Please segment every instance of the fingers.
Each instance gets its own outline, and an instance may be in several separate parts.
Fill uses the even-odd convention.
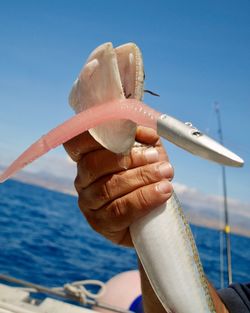
[[[144,144],[148,145],[155,146],[160,143],[159,142],[160,138],[156,132],[156,131],[150,128],[145,127],[141,126],[139,126],[137,127],[136,136],[136,141],[137,141]]]
[[[99,149],[103,149],[103,147],[88,133],[90,132],[85,132],[81,134],[80,134],[64,144],[64,147],[66,151],[72,159],[73,161],[78,162],[81,158],[81,156],[85,154]]]
[[[73,160],[77,162],[78,173],[75,182],[75,186],[79,196],[79,207],[86,217],[91,226],[98,232],[102,234],[113,242],[125,245],[132,246],[129,230],[129,226],[136,220],[166,201],[171,196],[172,188],[170,181],[173,177],[173,169],[168,161],[168,157],[160,141],[159,137],[154,130],[143,127],[138,127],[136,135],[136,141],[144,145],[133,147],[130,154],[125,156],[121,155],[117,155],[103,148],[100,144],[96,142],[88,132],[82,134],[69,141],[64,145],[65,149]]]
[[[105,176],[93,183],[87,188],[78,189],[79,191],[79,202],[85,209],[96,210],[106,205],[112,201],[146,185],[149,185],[158,182],[163,179],[172,180],[173,176],[173,169],[171,165],[167,162],[159,162],[155,163],[137,167],[127,171],[123,171],[116,174]]]
[[[64,144],[64,147],[66,151],[72,159],[72,160],[76,162],[80,160],[81,156],[85,154],[99,149],[103,149],[103,147],[92,137],[88,131],[85,132],[75,137]],[[154,146],[157,142],[159,140],[159,136],[157,135],[155,131],[149,128],[142,127],[138,127],[137,129],[136,138],[137,141],[145,144]]]
[[[171,196],[172,190],[172,184],[167,180],[162,180],[159,182],[141,187],[122,197],[120,197],[98,210],[93,210],[87,209],[82,211],[90,224],[95,230],[103,235],[110,240],[116,243],[128,246],[132,245],[131,239],[127,228],[134,222],[148,213],[153,209],[162,204]]]
[[[161,147],[162,148],[160,151],[160,159],[163,160],[167,160],[169,161],[168,155],[167,155],[165,150],[162,145],[160,138],[156,132],[156,131],[150,128],[139,126],[137,127],[136,137],[136,141],[137,141],[146,145],[157,147]]]
[[[136,147],[132,148],[131,152],[128,156],[118,155],[113,153],[105,149],[98,150],[89,153],[85,155],[79,160],[78,165],[78,174],[75,181],[75,186],[77,191],[81,190],[91,184],[98,179],[106,175],[113,174],[125,170],[151,163],[166,159],[163,147],[160,146],[155,148],[151,147]]]
[[[84,155],[97,150],[104,149],[88,132],[83,132],[85,133],[80,134],[64,144],[64,147],[66,151],[72,159],[73,161],[78,162],[81,158]],[[138,126],[135,139],[139,142],[146,145],[151,146],[156,146],[160,147],[161,145],[160,138],[154,130],[146,127]],[[168,158],[163,148],[162,150],[161,148],[160,159]],[[162,154],[163,158],[161,158]]]
[[[66,151],[72,159],[76,162],[80,160],[81,156],[92,151],[93,151],[104,148],[90,135],[91,134],[87,131],[75,137],[64,144],[64,147]],[[137,129],[136,136],[136,140],[141,143],[148,145],[155,146],[159,141],[159,137],[155,131],[149,128],[148,128],[140,126]]]

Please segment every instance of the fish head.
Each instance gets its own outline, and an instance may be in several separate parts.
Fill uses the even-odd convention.
[[[77,113],[103,103],[126,98],[133,98],[142,101],[144,85],[144,72],[142,55],[137,45],[133,43],[128,43],[114,48],[112,43],[108,42],[99,46],[91,53],[86,62],[72,88],[69,98],[70,105]],[[122,120],[117,120],[111,123],[104,123],[89,130],[90,134],[103,146],[112,152],[125,154],[129,152],[134,143],[137,124],[126,119]]]

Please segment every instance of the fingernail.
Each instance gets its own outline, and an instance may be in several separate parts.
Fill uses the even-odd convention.
[[[170,184],[169,182],[164,180],[165,181],[162,181],[158,184],[156,185],[156,189],[159,193],[164,194],[168,194],[172,192],[171,182]]]
[[[172,171],[172,166],[169,164],[171,163],[165,162],[163,163],[158,166],[158,170],[163,178],[170,178]]]
[[[144,152],[145,157],[148,162],[151,163],[155,162],[159,160],[159,155],[158,151],[154,148],[151,147],[151,148],[146,149]]]
[[[126,155],[125,156],[121,154],[117,154],[117,158],[118,164],[122,169],[127,170],[129,167],[130,157]]]

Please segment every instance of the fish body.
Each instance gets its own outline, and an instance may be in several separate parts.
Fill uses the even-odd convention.
[[[208,285],[200,260],[196,245],[190,228],[177,197],[174,192],[171,197],[167,202],[148,214],[147,216],[133,223],[130,228],[134,244],[138,255],[150,282],[154,290],[166,311],[176,313],[192,313],[196,312],[203,313],[216,313],[209,291]]]
[[[195,243],[189,226],[186,220],[175,193],[166,203],[138,221],[134,222],[130,228],[132,239],[138,255],[153,288],[167,312],[182,313],[214,313],[215,309],[209,293],[208,287]],[[111,43],[106,43],[95,49],[91,54],[74,85],[70,95],[70,103],[76,112],[80,111],[105,101],[129,97],[142,100],[144,74],[142,56],[138,47],[134,44],[130,43],[114,49]],[[90,130],[91,135],[105,147],[116,153],[127,153],[134,145],[136,124],[131,121],[123,120],[115,123],[107,123]]]
[[[144,75],[142,56],[138,47],[134,43],[129,43],[113,49],[112,43],[106,43],[95,49],[90,56],[74,84],[69,98],[71,105],[77,114],[44,135],[21,154],[0,176],[0,184],[8,179],[21,169],[49,151],[83,132],[88,130],[95,139],[105,147],[113,152],[127,154],[135,143],[135,134],[137,124],[155,129],[159,135],[192,153],[225,165],[238,166],[243,166],[244,161],[239,157],[200,132],[189,124],[187,125],[169,116],[157,112],[140,101],[143,95]],[[178,313],[214,313],[215,309],[209,293],[207,282],[200,262],[198,252],[189,226],[186,220],[177,197],[174,195],[163,205],[131,225],[130,229],[135,248],[151,284],[157,295],[167,312]]]

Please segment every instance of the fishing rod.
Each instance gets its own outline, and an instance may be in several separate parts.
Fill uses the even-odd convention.
[[[231,232],[229,222],[228,204],[227,199],[227,193],[226,174],[226,170],[224,165],[221,165],[222,171],[222,177],[224,205],[224,226],[222,232],[224,233],[226,240],[226,247],[227,263],[227,267],[228,285],[232,284],[232,272],[231,251],[231,241],[230,234]],[[222,145],[223,145],[223,137],[222,128],[221,117],[218,103],[216,101],[215,104],[215,110],[217,118],[218,126],[218,130],[219,140]],[[224,272],[223,274],[224,263],[223,259],[224,251],[222,250],[221,257],[221,263],[222,273],[221,282],[223,288],[224,286]],[[221,245],[223,250],[224,246],[224,243],[222,239]]]

